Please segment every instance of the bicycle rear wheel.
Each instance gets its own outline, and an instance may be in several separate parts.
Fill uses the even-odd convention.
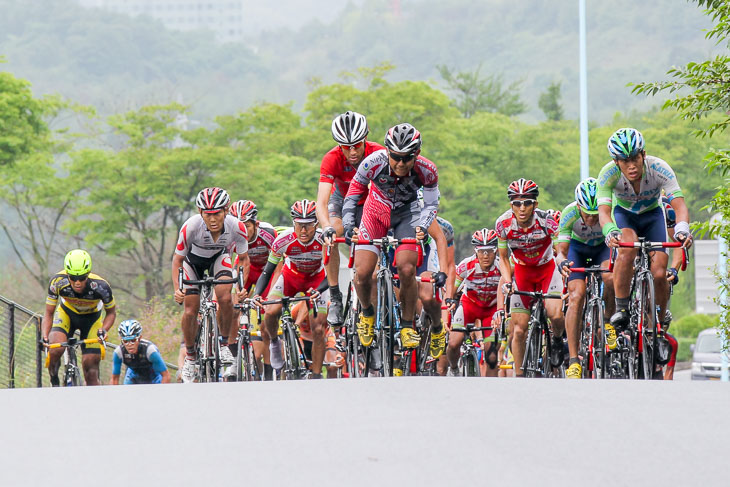
[[[476,351],[474,349],[470,349],[468,352],[461,357],[463,365],[462,372],[463,377],[479,377],[480,375],[479,365]]]

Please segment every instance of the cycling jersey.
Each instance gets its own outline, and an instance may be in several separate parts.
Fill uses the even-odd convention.
[[[573,240],[589,246],[597,246],[606,243],[601,230],[601,226],[598,222],[592,226],[587,226],[581,215],[578,204],[574,201],[563,209],[559,227],[558,242],[563,242],[567,243]]]
[[[640,214],[652,210],[658,206],[662,190],[671,197],[683,197],[674,172],[666,162],[654,156],[646,156],[642,176],[639,194],[635,192],[632,185],[616,163],[612,161],[606,164],[599,173],[598,180],[598,191],[599,205],[606,205],[611,206],[613,203],[633,213]]]
[[[558,234],[558,224],[552,216],[548,216],[546,211],[538,209],[534,210],[532,221],[526,229],[519,226],[511,209],[505,212],[497,219],[495,227],[499,239],[498,248],[510,248],[512,252],[511,258],[514,263],[527,266],[539,266],[545,264],[553,259],[553,238]]]
[[[302,244],[293,230],[287,231],[278,236],[273,243],[269,256],[268,261],[276,265],[285,257],[285,268],[300,274],[312,275],[324,270],[322,249],[324,244],[321,229],[317,229],[314,237],[308,244]]]
[[[454,230],[453,226],[450,222],[445,219],[441,217],[437,217],[436,219],[444,234],[446,239],[447,247],[450,247],[454,245]]]
[[[226,215],[223,226],[223,230],[215,242],[201,215],[197,214],[189,218],[183,225],[180,231],[175,253],[185,257],[188,262],[194,266],[209,267],[219,256],[233,252],[240,254],[246,253],[248,249],[247,232],[245,225],[236,218],[230,215]]]
[[[345,157],[342,150],[338,145],[326,153],[322,160],[320,170],[320,177],[319,182],[333,183],[332,193],[337,192],[341,195],[346,195],[349,188],[350,182],[357,171],[357,167],[353,167]],[[375,142],[365,141],[364,159],[376,151],[384,150],[384,147]],[[363,204],[366,195],[364,195],[357,204]]]
[[[61,271],[53,276],[49,284],[47,299],[45,304],[56,307],[60,298],[61,304],[68,312],[79,315],[96,313],[102,309],[108,310],[114,307],[115,303],[110,285],[104,279],[97,275],[92,273],[88,276],[85,286],[81,293],[76,293],[71,286],[71,282],[68,277],[68,275],[65,271]]]
[[[420,211],[420,216],[416,225],[427,229],[435,217],[438,206],[438,175],[436,166],[426,158],[418,156],[409,174],[403,177],[396,176],[390,168],[388,151],[382,150],[373,153],[363,160],[352,180],[343,205],[343,227],[348,228],[355,228],[355,208],[363,194],[367,192],[370,184],[370,192],[366,200],[379,203],[375,211],[380,212],[382,208],[395,212],[405,208],[418,208],[417,197],[419,188],[423,186],[423,207]],[[363,213],[363,221],[367,218]]]
[[[166,366],[157,347],[151,342],[141,338],[136,354],[130,354],[122,344],[114,350],[112,375],[120,375],[122,364],[126,365],[130,371],[134,371],[131,378],[129,372],[125,378],[125,383],[153,383],[156,376],[167,370]],[[126,382],[128,378],[131,382]]]
[[[249,243],[248,254],[250,261],[250,265],[248,279],[244,286],[247,290],[252,284],[254,285],[260,276],[268,260],[270,250],[277,235],[276,230],[269,224],[265,222],[258,222],[257,234],[254,240]],[[234,264],[234,270],[239,266],[239,258],[237,254]]]
[[[473,302],[479,306],[488,307],[496,306],[497,302],[497,294],[501,273],[499,269],[499,260],[497,257],[491,266],[487,271],[482,270],[476,255],[471,255],[460,262],[456,268],[456,280],[455,287],[458,288],[464,280],[464,287],[465,291],[462,297]]]
[[[671,201],[675,198],[664,195],[662,197],[662,205],[664,212],[665,220],[667,228],[674,228],[676,224],[676,213],[673,208],[668,210],[667,205],[671,204]]]

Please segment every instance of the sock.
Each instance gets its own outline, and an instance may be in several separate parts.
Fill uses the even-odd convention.
[[[59,387],[60,385],[60,381],[58,375],[54,375],[56,376],[50,376],[50,380],[52,387]]]
[[[342,300],[342,294],[338,283],[337,285],[329,286],[331,300],[343,301]]]
[[[362,312],[363,316],[367,317],[371,317],[374,316],[375,312],[374,308],[372,305],[367,308],[363,308]]]
[[[186,346],[186,357],[191,360],[194,360],[196,356],[196,351],[195,346],[189,347]]]
[[[413,328],[413,321],[411,320],[402,320],[401,323],[401,328]]]
[[[580,361],[581,360],[577,357],[573,357],[575,358],[570,358],[569,363],[569,365],[571,365],[575,363],[579,363]]]
[[[273,380],[273,367],[269,364],[264,364],[264,380],[269,381]]]
[[[628,310],[629,304],[629,298],[615,298],[616,305],[616,309],[617,311],[624,310]]]
[[[233,344],[229,344],[228,347],[231,353],[234,358],[237,356],[238,352],[237,342]]]

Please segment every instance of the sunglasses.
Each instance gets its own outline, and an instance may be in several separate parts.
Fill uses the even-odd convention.
[[[534,205],[536,201],[537,200],[526,199],[528,200],[520,200],[512,201],[510,205],[520,208],[524,206],[526,207],[530,207]]]
[[[364,144],[364,140],[360,142],[350,145],[346,145],[340,144],[340,148],[344,150],[349,150],[347,151],[356,150],[362,148]]]
[[[481,248],[476,250],[477,254],[483,255],[487,255],[496,253],[496,248],[492,247],[487,247],[489,248]]]
[[[411,160],[415,158],[416,154],[415,153],[411,153],[402,155],[396,154],[392,152],[389,152],[389,156],[395,161],[398,162],[402,162],[406,163],[411,161]]]
[[[86,280],[88,278],[88,274],[83,274],[85,275],[74,276],[76,275],[68,275],[69,279],[74,282],[77,282]]]
[[[125,337],[127,338],[122,338],[123,342],[128,344],[136,342],[139,338],[140,337]]]

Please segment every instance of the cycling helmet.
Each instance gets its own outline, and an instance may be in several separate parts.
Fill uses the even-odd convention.
[[[207,213],[214,213],[221,210],[226,210],[230,203],[230,199],[228,193],[223,189],[216,187],[209,187],[200,191],[197,197],[196,202],[197,207]]]
[[[67,253],[64,260],[64,267],[67,274],[71,276],[82,276],[90,273],[92,268],[92,263],[90,255],[87,251],[80,249],[76,249]]]
[[[550,209],[546,211],[548,218],[552,217],[555,221],[555,222],[559,224],[562,215],[560,211],[558,210]]]
[[[118,329],[119,337],[124,341],[130,341],[137,338],[141,336],[142,331],[142,327],[138,320],[130,319],[124,321],[119,325]]]
[[[257,206],[252,201],[248,200],[240,200],[230,206],[229,213],[233,216],[244,222],[252,220],[256,220],[258,212]]]
[[[357,143],[364,139],[369,132],[369,130],[365,116],[359,113],[351,111],[347,111],[334,119],[332,123],[332,135],[334,140],[339,144],[348,145]]]
[[[496,247],[498,242],[498,236],[495,230],[486,228],[477,231],[472,235],[471,244],[475,247]]]
[[[661,203],[664,211],[666,223],[667,228],[674,228],[676,224],[676,214],[674,209],[671,205],[670,200],[665,194],[661,199]]]
[[[385,137],[384,144],[390,151],[401,153],[413,153],[421,148],[422,141],[420,133],[415,127],[408,123],[402,123],[389,129]]]
[[[577,185],[575,189],[575,199],[579,207],[587,214],[598,214],[598,183],[595,178],[589,177]]]
[[[290,213],[294,222],[303,223],[308,223],[317,222],[316,207],[316,202],[311,200],[303,199],[304,200],[296,201],[291,207]]]
[[[642,135],[638,130],[631,128],[622,128],[618,130],[609,138],[607,146],[609,153],[614,160],[626,160],[634,156],[644,150],[644,140]]]
[[[538,185],[531,180],[521,178],[509,184],[507,193],[510,200],[517,198],[530,198],[537,199],[539,192]]]

